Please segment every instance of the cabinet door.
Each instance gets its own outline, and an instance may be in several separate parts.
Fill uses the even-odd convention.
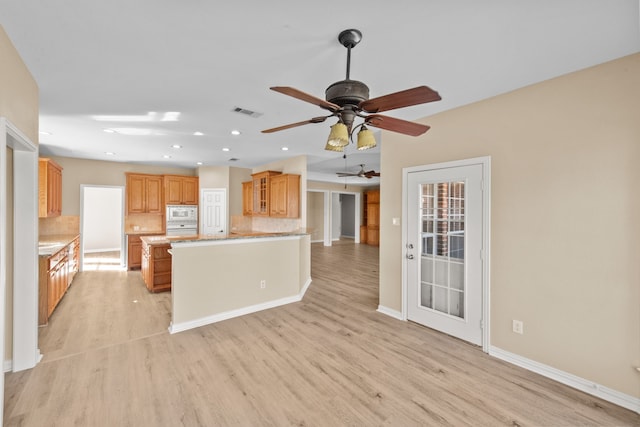
[[[152,176],[146,178],[146,212],[150,213],[163,214],[163,181],[161,176]]]
[[[247,182],[242,182],[242,207],[244,216],[251,216],[253,208],[253,181]]]
[[[278,176],[271,179],[270,186],[270,216],[279,217],[286,216],[286,210],[287,184],[286,177],[282,176]]]
[[[171,205],[181,204],[182,200],[182,180],[180,177],[172,176],[164,176],[165,184],[165,203]]]
[[[142,243],[139,236],[134,235],[130,235],[127,237],[128,241],[127,252],[128,253],[127,257],[128,263],[128,270],[140,268],[142,264]]]
[[[183,177],[182,180],[182,203],[189,205],[197,205],[199,200],[198,192],[199,188],[199,178],[195,177]]]
[[[136,175],[127,175],[127,184],[126,188],[127,198],[127,214],[145,213],[146,182],[144,176]]]

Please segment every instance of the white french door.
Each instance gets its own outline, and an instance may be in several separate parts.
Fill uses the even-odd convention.
[[[483,313],[483,187],[483,164],[468,165],[409,171],[406,177],[406,218],[405,261],[408,319],[459,338],[480,346],[483,341],[482,321]]]

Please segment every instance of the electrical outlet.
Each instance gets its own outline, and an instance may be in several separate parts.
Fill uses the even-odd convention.
[[[512,328],[513,332],[518,334],[522,334],[524,333],[523,326],[523,322],[519,320],[513,320],[512,323]]]
[[[261,289],[265,289],[266,287],[266,280],[261,280],[260,283],[260,287]]]

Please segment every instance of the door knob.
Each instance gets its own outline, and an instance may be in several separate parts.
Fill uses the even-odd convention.
[[[406,258],[410,260],[414,259],[414,258],[413,254],[408,254],[407,253]]]

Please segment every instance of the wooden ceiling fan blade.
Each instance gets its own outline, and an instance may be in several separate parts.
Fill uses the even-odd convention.
[[[279,86],[273,86],[275,87],[270,87],[270,89],[283,94],[287,95],[318,106],[334,113],[342,108],[338,105],[306,93],[299,90],[291,87]]]
[[[287,129],[304,125],[314,123],[320,123],[325,121],[329,116],[315,117],[311,119],[299,122],[289,124],[273,128],[262,130],[262,133],[271,133]]]
[[[358,174],[348,173],[343,173],[337,172],[339,173],[336,173],[338,177],[351,177],[358,176]]]
[[[374,114],[369,116],[365,120],[367,125],[412,136],[419,136],[431,128],[429,126],[383,115]]]
[[[426,103],[441,100],[440,95],[432,89],[426,86],[420,86],[414,88],[378,97],[361,102],[359,106],[363,111],[374,113]]]
[[[372,170],[364,173],[364,175],[366,178],[379,177],[380,175],[380,173]]]

